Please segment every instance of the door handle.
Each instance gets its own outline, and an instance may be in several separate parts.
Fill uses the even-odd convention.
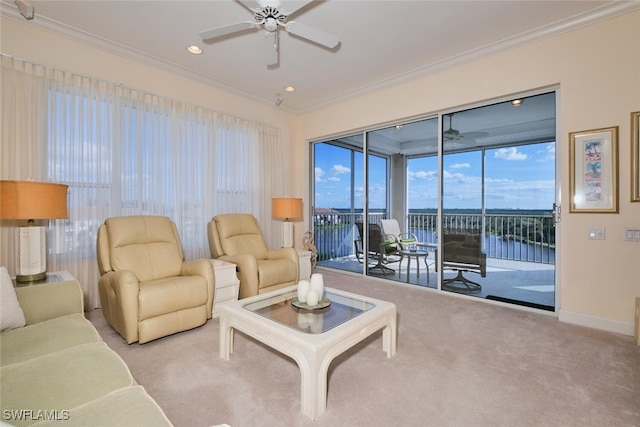
[[[555,203],[553,203],[552,216],[553,214],[554,222],[556,223],[560,223],[561,217],[561,206]]]

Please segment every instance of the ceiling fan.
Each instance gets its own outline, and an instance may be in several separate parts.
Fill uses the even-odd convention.
[[[467,144],[471,144],[475,143],[475,139],[484,137],[490,135],[486,132],[470,132],[462,133],[452,127],[452,118],[454,113],[446,115],[449,117],[449,128],[443,132],[443,137],[444,141],[453,141]]]
[[[274,65],[278,63],[278,28],[283,27],[287,32],[329,48],[333,48],[338,45],[339,41],[337,37],[318,29],[293,21],[288,21],[288,18],[300,9],[313,2],[315,0],[297,1],[263,0],[237,0],[254,14],[254,19],[203,31],[198,34],[204,42],[208,42],[224,36],[249,30],[256,30],[261,28],[265,29],[265,59],[267,65]]]

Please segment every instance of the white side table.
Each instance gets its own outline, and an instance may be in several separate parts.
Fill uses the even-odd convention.
[[[216,259],[209,259],[212,265],[214,270],[215,287],[213,308],[212,311],[212,317],[214,318],[219,316],[220,304],[221,304],[227,301],[234,301],[238,299],[239,287],[239,281],[237,277],[235,264]]]
[[[46,278],[42,280],[38,281],[30,282],[24,282],[18,283],[15,277],[12,277],[12,282],[15,287],[22,287],[46,283],[53,283],[65,281],[76,280],[74,276],[70,272],[61,270],[61,271],[46,272]]]
[[[309,280],[311,276],[311,259],[312,253],[311,251],[297,250],[298,255],[299,259],[299,280]]]

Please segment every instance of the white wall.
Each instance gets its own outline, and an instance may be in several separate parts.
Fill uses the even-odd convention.
[[[297,159],[307,156],[309,140],[399,119],[480,102],[538,88],[559,85],[559,135],[556,154],[559,163],[563,211],[558,255],[559,265],[560,319],[628,334],[633,334],[634,298],[640,295],[640,243],[623,242],[623,229],[628,228],[640,229],[640,203],[630,203],[630,113],[640,109],[640,10],[616,18],[544,40],[519,47],[372,93],[301,117],[294,134]],[[568,132],[606,127],[619,126],[619,214],[569,214],[568,202],[569,186]],[[587,229],[593,226],[606,228],[606,241],[587,240]],[[308,182],[309,170],[299,171],[305,175],[301,182]],[[308,201],[308,188],[304,196]]]

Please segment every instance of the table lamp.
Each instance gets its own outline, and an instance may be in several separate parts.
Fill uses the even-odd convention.
[[[280,219],[284,220],[283,229],[283,247],[293,247],[293,226],[292,219],[301,218],[302,214],[302,198],[272,198],[272,219]]]
[[[46,279],[46,251],[45,228],[36,224],[35,220],[68,218],[67,209],[67,198],[68,186],[63,184],[28,181],[15,181],[1,180],[0,185],[0,219],[21,220],[26,220],[28,225],[16,227],[15,238],[16,247],[15,251],[16,281],[21,283],[38,281]]]

